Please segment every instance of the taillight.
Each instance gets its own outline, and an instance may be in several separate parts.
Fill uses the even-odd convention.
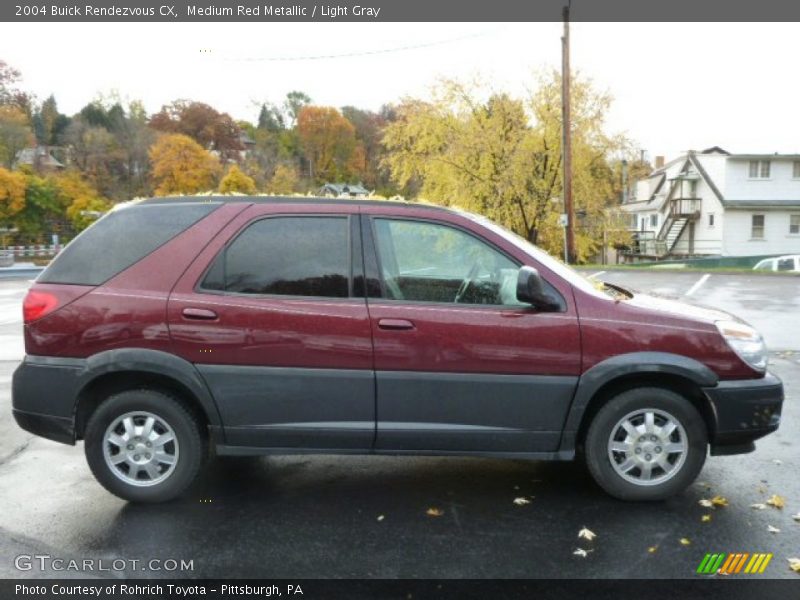
[[[29,291],[23,302],[23,313],[24,323],[27,324],[42,318],[57,308],[58,304],[58,299],[55,295],[44,292]]]

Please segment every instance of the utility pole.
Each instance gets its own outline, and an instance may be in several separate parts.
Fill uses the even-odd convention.
[[[567,221],[565,230],[566,238],[566,255],[569,263],[575,263],[574,214],[572,188],[572,169],[570,100],[569,19],[569,1],[563,9],[562,65],[562,154],[563,176],[563,193],[565,210]]]

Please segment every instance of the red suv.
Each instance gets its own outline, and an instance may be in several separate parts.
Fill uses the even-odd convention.
[[[311,453],[437,454],[568,460],[580,453],[598,484],[614,497],[632,500],[662,499],[683,490],[700,472],[707,455],[753,451],[754,440],[778,429],[783,398],[782,382],[766,370],[767,357],[762,338],[753,328],[725,313],[641,295],[609,284],[597,286],[519,237],[481,217],[440,207],[395,202],[284,198],[157,198],[117,208],[76,238],[38,278],[24,302],[26,356],[13,378],[13,412],[21,428],[68,445],[84,439],[87,461],[97,479],[111,492],[130,501],[163,501],[179,495],[193,481],[211,448],[219,455]]]

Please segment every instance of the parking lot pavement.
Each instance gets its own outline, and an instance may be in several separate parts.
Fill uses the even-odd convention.
[[[800,326],[795,316],[800,314],[800,276],[749,274],[745,273],[681,272],[658,270],[614,270],[598,271],[581,269],[585,275],[593,275],[598,279],[648,293],[680,299],[687,302],[725,310],[747,321],[761,332],[770,350],[787,350],[800,349]]]
[[[800,478],[796,477],[800,436],[800,351],[774,353],[771,367],[785,382],[787,394],[781,430],[757,443],[755,454],[710,458],[697,481],[686,493],[663,503],[621,503],[603,494],[580,464],[486,459],[304,456],[211,460],[204,475],[182,499],[165,505],[141,506],[128,504],[108,494],[93,479],[85,463],[81,446],[69,447],[30,436],[13,425],[10,413],[9,381],[16,361],[0,362],[0,551],[0,577],[41,576],[38,571],[17,572],[12,559],[22,553],[68,558],[191,559],[195,570],[179,575],[199,577],[442,577],[446,578],[579,577],[626,577],[677,578],[696,577],[695,569],[706,552],[772,552],[775,556],[763,577],[797,578],[785,559],[800,555],[800,523],[791,518],[800,511]],[[756,288],[735,279],[720,283],[725,293],[713,289],[722,280],[713,275],[695,294],[715,294],[750,311],[749,321],[778,321],[777,329],[797,330],[795,320],[798,281],[759,276]],[[680,274],[675,282],[664,275],[633,277],[624,272],[625,283],[640,289],[669,288],[684,294],[703,274]],[[753,509],[750,505],[765,503],[774,493],[785,498],[786,508]],[[729,505],[705,509],[698,501],[720,495]],[[127,570],[127,576],[173,576],[177,573]],[[598,535],[592,542],[577,537],[584,526]],[[785,334],[775,340],[796,349],[798,344]],[[429,507],[443,511],[440,517],[425,514]],[[578,547],[587,551],[585,558],[574,554]],[[522,496],[530,503],[514,504]]]

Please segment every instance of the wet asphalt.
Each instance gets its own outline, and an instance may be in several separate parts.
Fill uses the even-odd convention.
[[[620,284],[730,310],[761,329],[773,351],[771,369],[784,380],[787,394],[781,430],[758,443],[755,454],[709,458],[697,482],[683,494],[666,502],[642,504],[624,503],[605,496],[580,464],[485,459],[304,456],[210,460],[204,474],[184,497],[167,505],[135,506],[113,497],[95,482],[84,461],[82,446],[69,447],[28,435],[14,425],[10,412],[10,378],[18,360],[20,328],[9,305],[21,297],[27,282],[0,281],[0,542],[0,577],[129,577],[412,578],[692,578],[705,552],[772,552],[775,557],[762,577],[800,579],[788,566],[787,558],[800,556],[800,523],[791,516],[800,513],[800,322],[800,277],[712,275],[686,296],[704,274],[609,271],[598,277]],[[121,572],[66,572],[15,569],[15,556],[39,554],[63,558],[148,560],[152,558],[192,561],[192,571],[162,572],[129,567]],[[785,498],[785,508],[751,509],[753,503],[765,503],[774,493]],[[729,505],[705,509],[698,501],[720,495]],[[583,527],[597,534],[593,542],[577,537]],[[573,553],[580,548],[586,551],[585,558]],[[530,502],[515,505],[516,497]]]

